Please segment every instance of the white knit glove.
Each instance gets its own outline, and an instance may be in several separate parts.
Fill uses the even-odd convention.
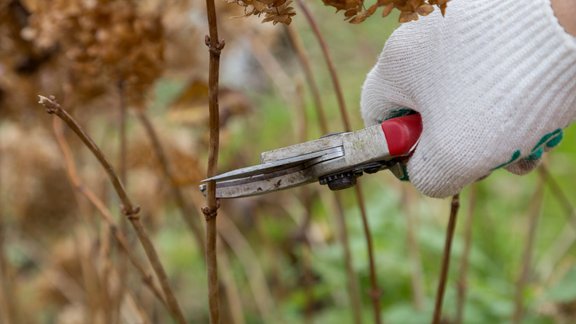
[[[562,131],[576,116],[576,38],[566,33],[556,20],[548,0],[451,0],[444,18],[438,11],[415,22],[407,23],[398,28],[388,40],[377,64],[368,75],[362,90],[361,109],[365,124],[372,125],[394,116],[403,109],[408,108],[419,112],[423,120],[423,131],[418,145],[407,165],[408,178],[422,193],[434,197],[445,197],[459,192],[464,186],[489,174],[492,170],[503,167],[516,174],[523,174],[535,167],[543,152],[557,145],[562,138]]]

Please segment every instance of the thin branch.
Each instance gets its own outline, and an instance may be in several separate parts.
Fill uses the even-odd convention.
[[[3,207],[3,185],[2,176],[3,171],[2,164],[2,154],[0,154],[0,322],[4,322],[9,324],[16,323],[16,302],[19,298],[15,293],[13,285],[14,282],[11,278],[10,266],[6,257],[6,224]],[[0,150],[3,148],[0,142]]]
[[[222,243],[219,246],[220,251],[218,255],[220,264],[223,266],[219,268],[224,285],[224,289],[228,303],[231,320],[231,324],[245,324],[245,317],[243,309],[242,300],[240,292],[233,275],[233,269],[229,257],[226,252],[222,250]]]
[[[531,200],[533,202],[531,205],[529,210],[530,214],[528,222],[528,231],[524,248],[522,262],[522,266],[518,280],[516,284],[515,307],[512,319],[512,323],[521,323],[524,315],[524,307],[523,303],[524,297],[524,290],[530,279],[532,267],[532,256],[536,235],[536,231],[539,217],[541,213],[541,206],[543,198],[543,180],[541,177],[538,182],[536,190]]]
[[[133,252],[128,240],[122,231],[120,230],[115,222],[111,212],[106,206],[98,197],[98,196],[83,184],[77,172],[77,168],[75,163],[69,146],[63,134],[61,120],[53,119],[53,129],[57,143],[62,153],[65,163],[65,167],[69,181],[77,192],[85,197],[96,209],[103,220],[108,226],[112,235],[117,241],[122,251],[127,255],[128,259],[141,275],[142,282],[150,289],[153,294],[163,305],[167,306],[163,296],[152,280],[152,275],[145,268]]]
[[[219,238],[229,245],[244,269],[245,275],[249,278],[248,283],[252,292],[256,306],[262,318],[265,323],[274,322],[274,318],[272,316],[275,312],[275,307],[273,298],[266,280],[266,276],[255,252],[241,232],[224,211],[221,211],[220,224],[218,228]],[[196,202],[202,201],[199,193],[192,193],[191,198]]]
[[[417,232],[414,211],[410,208],[413,204],[412,200],[413,198],[413,194],[411,190],[405,187],[402,194],[401,207],[404,211],[404,215],[406,219],[406,226],[407,236],[406,234],[408,252],[411,265],[411,281],[413,293],[413,300],[414,308],[419,311],[423,310],[425,297],[421,261],[421,256],[417,236]]]
[[[176,181],[172,166],[155,129],[154,126],[143,109],[136,110],[136,114],[142,125],[150,141],[165,178],[167,179],[173,196],[180,211],[182,217],[195,238],[197,244],[203,255],[205,255],[204,237],[201,226],[198,222],[199,216],[197,212],[188,204],[184,198],[184,195],[180,187]]]
[[[572,226],[564,228],[562,233],[558,235],[555,241],[549,249],[542,254],[542,259],[539,263],[540,265],[538,268],[542,277],[547,278],[547,279],[543,281],[549,282],[552,278],[554,273],[553,269],[567,253],[576,240],[576,210],[567,195],[559,185],[544,164],[541,164],[538,170],[541,177],[550,189],[552,194],[560,204],[565,213],[565,217]]]
[[[351,131],[351,125],[349,119],[341,86],[330,54],[327,45],[317,24],[309,9],[303,0],[296,0],[311,28],[322,50],[323,56],[328,68],[330,76],[337,99],[340,115],[345,131]],[[381,292],[378,286],[375,261],[373,255],[372,238],[363,196],[360,184],[357,184],[354,188],[360,210],[369,258],[369,263],[371,288],[370,297],[373,303],[374,321],[378,324],[382,322],[380,308],[380,302]]]
[[[449,268],[451,256],[451,249],[453,237],[457,219],[457,215],[459,208],[459,194],[455,194],[452,198],[449,220],[447,229],[440,276],[436,295],[433,319],[432,323],[437,324],[441,323],[442,310],[442,306]]]
[[[127,109],[125,101],[124,86],[124,81],[118,81],[117,86],[118,95],[119,99],[119,109],[120,113],[119,118],[119,134],[120,132],[119,141],[119,160],[118,167],[120,179],[125,186],[127,186],[127,136],[126,131],[127,113]]]
[[[464,247],[460,263],[457,285],[457,298],[455,324],[459,324],[463,323],[464,315],[464,311],[467,292],[467,280],[469,257],[472,239],[472,228],[473,220],[476,204],[476,191],[477,187],[475,183],[470,186],[469,204],[465,221],[464,238]]]
[[[325,114],[318,86],[311,68],[310,60],[305,50],[299,35],[290,24],[287,28],[288,33],[292,46],[296,53],[305,75],[306,81],[311,92],[321,132],[324,134],[328,134],[328,128]]]
[[[356,196],[360,210],[367,248],[368,252],[370,281],[371,285],[370,297],[372,300],[372,305],[376,323],[378,324],[382,322],[380,308],[380,298],[382,293],[378,285],[376,267],[374,255],[372,238],[363,196],[361,184],[357,182],[355,189]]]
[[[568,221],[576,231],[576,213],[574,208],[570,200],[551,174],[548,170],[545,165],[542,164],[538,169],[540,175],[549,187],[553,195],[558,201],[565,212],[566,217]]]
[[[54,97],[47,98],[39,95],[40,101],[38,102],[46,108],[47,113],[55,115],[64,121],[70,129],[72,129],[95,156],[105,170],[122,204],[122,211],[131,223],[135,230],[139,240],[153,268],[160,283],[165,296],[168,307],[171,313],[179,323],[185,323],[184,317],[179,305],[169,284],[168,278],[160,260],[159,256],[141,222],[138,214],[140,210],[140,207],[135,207],[126,192],[120,180],[112,167],[98,147],[94,142],[73,118],[56,102]]]
[[[208,47],[209,51],[209,123],[210,129],[208,163],[207,177],[210,178],[216,174],[217,168],[219,145],[219,106],[218,99],[220,55],[225,43],[219,40],[218,33],[216,10],[214,0],[206,0],[207,14],[209,29],[209,34],[205,38],[205,43]],[[202,209],[206,219],[206,254],[209,296],[210,322],[214,324],[220,323],[219,304],[219,291],[216,242],[217,244],[217,234],[216,223],[218,203],[216,196],[216,185],[214,181],[207,182],[207,192],[206,194],[207,206]]]
[[[348,117],[348,113],[346,107],[338,76],[326,43],[318,26],[315,20],[307,6],[303,0],[296,0],[311,28],[322,50],[323,56],[327,65],[332,83],[335,91],[341,116],[345,131],[351,131],[351,125]]]
[[[128,186],[127,163],[128,145],[126,125],[127,123],[127,111],[125,93],[125,82],[122,80],[118,80],[116,84],[118,97],[119,123],[119,142],[118,163],[118,167],[120,179],[125,186]],[[120,281],[120,285],[116,294],[117,302],[115,306],[119,310],[121,306],[121,302],[123,298],[125,289],[127,275],[128,277],[126,259],[122,258],[119,261],[118,265]],[[128,233],[128,223],[126,219],[122,217],[120,220],[120,228],[123,233]]]
[[[346,221],[344,210],[342,202],[341,192],[335,191],[332,196],[334,203],[335,210],[338,227],[338,237],[342,245],[344,254],[344,262],[346,270],[348,293],[351,305],[354,322],[356,324],[362,323],[361,302],[357,278],[354,270]]]
[[[357,278],[354,270],[344,210],[342,203],[341,193],[334,192],[331,200],[336,216],[337,224],[338,238],[343,249],[347,281],[347,289],[353,316],[354,324],[362,323],[361,302],[359,287]],[[308,84],[314,88],[310,90],[315,98],[319,126],[322,132],[327,134],[329,130],[325,115],[321,109],[322,106],[320,96],[315,82]],[[303,2],[298,3],[307,15],[305,15],[308,21],[311,26],[316,26],[314,19]],[[314,30],[319,43],[324,43],[320,32],[317,27]],[[307,57],[302,47],[299,56],[302,56],[302,62],[308,62]],[[307,74],[312,74],[308,64],[303,63],[304,69],[308,70]],[[329,57],[326,47],[324,47],[324,55]],[[294,45],[297,46],[298,42],[295,37]],[[342,118],[346,118],[345,113]],[[297,47],[294,48],[299,52]]]

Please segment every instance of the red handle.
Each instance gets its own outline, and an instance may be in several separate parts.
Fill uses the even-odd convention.
[[[405,156],[411,153],[411,152],[417,143],[422,131],[422,121],[419,113],[408,115],[387,120],[381,123],[381,126],[386,138],[389,150],[391,156],[395,157],[400,156]]]

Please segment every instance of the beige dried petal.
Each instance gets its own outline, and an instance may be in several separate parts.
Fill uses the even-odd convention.
[[[424,4],[422,5],[416,9],[416,11],[419,15],[423,16],[427,16],[428,15],[434,11],[434,7],[432,5],[426,4]]]

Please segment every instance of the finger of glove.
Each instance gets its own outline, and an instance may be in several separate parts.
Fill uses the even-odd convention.
[[[399,87],[384,74],[379,71],[380,67],[376,65],[368,75],[362,88],[361,99],[361,113],[366,126],[371,126],[395,116],[397,111],[411,107],[410,100]]]
[[[506,170],[514,174],[519,175],[524,175],[530,172],[540,165],[540,164],[542,160],[541,158],[534,159],[530,158],[524,158],[516,162],[505,167]]]
[[[490,136],[491,130],[472,122],[472,118],[478,118],[478,116],[444,116],[437,114],[430,114],[426,112],[422,114],[423,120],[423,130],[419,143],[407,164],[407,171],[410,182],[421,192],[428,196],[439,198],[447,197],[458,193],[467,185],[489,174],[493,165],[496,165],[501,157],[501,153],[494,149],[494,137]]]
[[[541,163],[543,155],[547,152],[551,150],[558,145],[562,141],[563,137],[563,132],[560,128],[554,131],[546,134],[542,138],[538,143],[532,150],[530,154],[526,157],[505,167],[506,170],[514,174],[519,175],[524,175],[530,172],[534,169]]]

